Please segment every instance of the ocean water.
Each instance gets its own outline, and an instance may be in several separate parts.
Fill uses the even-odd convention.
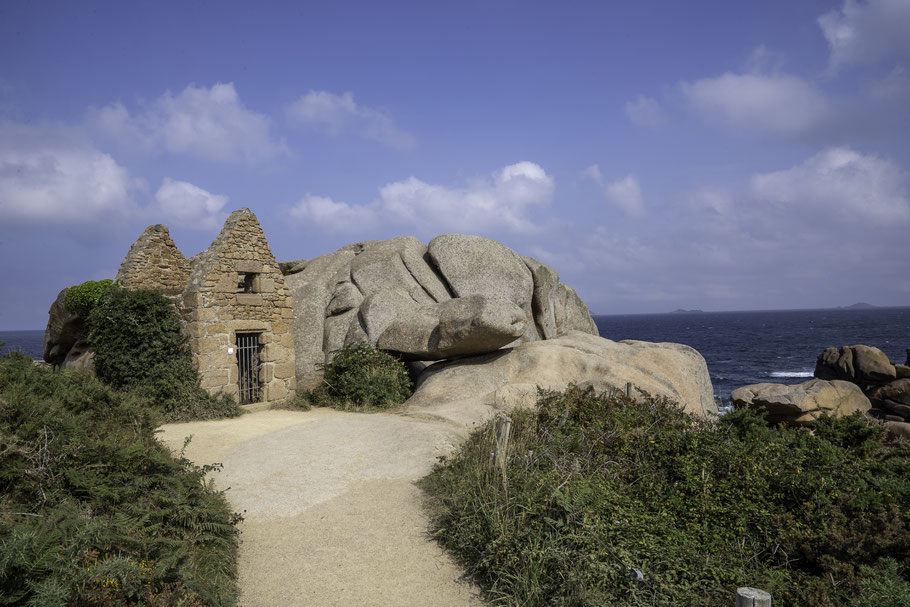
[[[594,318],[601,335],[615,341],[626,339],[681,343],[694,347],[706,359],[717,399],[725,403],[733,389],[753,383],[800,383],[812,377],[817,356],[827,347],[860,344],[874,346],[884,351],[894,363],[906,363],[906,349],[910,347],[910,307],[857,310],[814,310],[621,315],[599,315]],[[44,330],[0,332],[0,342],[7,342],[2,351],[16,350],[37,359],[42,357]]]
[[[26,355],[36,359],[41,359],[43,355],[43,347],[44,329],[40,330],[6,331],[0,331],[0,343],[5,343],[4,347],[0,348],[0,353],[6,353],[12,351],[18,351]]]
[[[595,316],[594,320],[602,336],[615,341],[626,339],[686,344],[698,350],[706,360],[717,400],[728,403],[730,391],[745,385],[765,382],[791,384],[804,382],[812,377],[817,357],[825,348],[861,344],[877,347],[887,354],[892,363],[903,364],[907,358],[906,349],[910,347],[910,307],[896,308],[687,313]]]

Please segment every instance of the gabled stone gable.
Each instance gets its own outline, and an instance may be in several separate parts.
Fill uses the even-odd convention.
[[[170,296],[181,294],[185,291],[190,273],[190,264],[171,239],[167,228],[163,224],[148,226],[141,236],[134,242],[122,263],[115,280],[126,289],[158,289]]]
[[[262,401],[279,401],[288,398],[295,388],[295,375],[293,329],[293,304],[283,276],[254,214],[248,209],[241,209],[231,214],[220,233],[209,248],[190,259],[192,269],[181,307],[193,351],[196,357],[202,386],[212,392],[224,391],[236,395],[238,378],[235,354],[228,354],[228,349],[237,347],[236,333],[260,333],[260,347]],[[241,274],[254,276],[252,292],[239,292],[238,278]]]

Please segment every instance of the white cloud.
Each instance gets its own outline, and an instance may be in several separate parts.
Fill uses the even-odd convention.
[[[362,231],[373,227],[376,221],[376,211],[374,207],[369,205],[351,205],[345,202],[335,201],[328,197],[316,196],[308,193],[291,209],[290,213],[292,217],[306,224],[313,224],[318,227],[334,233],[350,233]]]
[[[373,140],[387,146],[399,149],[410,149],[416,146],[416,140],[413,135],[398,128],[390,117],[381,111],[357,104],[350,92],[338,95],[325,91],[311,91],[287,107],[287,114],[291,121],[298,124],[316,124],[324,126],[335,136],[346,130],[350,130],[365,138]]]
[[[427,229],[475,232],[496,228],[503,228],[516,232],[532,233],[537,229],[527,214],[529,207],[549,204],[553,199],[554,181],[539,165],[526,161],[510,165],[493,174],[490,179],[478,180],[466,187],[458,188],[429,184],[414,177],[388,184],[380,189],[379,206],[382,212],[403,223],[411,223]]]
[[[905,0],[870,0],[866,2],[851,0],[845,0],[842,8],[830,11],[818,18],[818,23],[829,45],[830,51],[829,67],[833,70],[845,65],[870,64],[897,54],[906,62],[910,59],[910,3]]]
[[[666,122],[666,115],[658,102],[652,98],[640,95],[633,101],[629,101],[625,103],[624,109],[627,116],[635,125],[651,128],[655,128]]]
[[[897,66],[884,78],[872,84],[870,88],[870,93],[873,99],[881,101],[904,102],[910,101],[910,77],[902,66]]]
[[[224,163],[258,163],[275,157],[287,151],[284,143],[275,140],[270,133],[271,121],[267,116],[251,111],[243,105],[232,83],[218,83],[209,88],[190,85],[176,95],[168,91],[151,103],[143,104],[139,112],[133,115],[120,103],[88,111],[88,122],[100,133],[128,146],[147,150],[162,150]]]
[[[100,151],[70,130],[59,127],[1,123],[0,128],[0,220],[13,223],[68,224],[89,224],[101,221],[107,224],[129,218],[136,209],[131,193],[137,185],[126,169],[122,167],[109,155]]]
[[[540,166],[532,162],[520,162],[505,167],[486,179],[476,180],[465,187],[453,187],[427,183],[415,177],[387,184],[380,189],[378,198],[369,204],[358,205],[335,201],[330,198],[307,195],[294,207],[292,214],[299,219],[311,222],[328,230],[339,232],[348,232],[370,227],[379,223],[391,223],[409,225],[432,235],[449,231],[474,233],[500,228],[520,233],[534,233],[538,228],[527,214],[531,207],[548,205],[552,201],[555,181]]]
[[[645,211],[644,200],[638,180],[633,175],[629,175],[622,179],[606,183],[598,164],[594,164],[586,168],[582,173],[584,177],[598,184],[603,190],[605,198],[610,204],[618,207],[630,215],[638,216],[643,215]]]
[[[627,213],[631,215],[640,215],[644,214],[644,201],[638,180],[631,174],[622,179],[608,183],[604,188],[606,198],[609,203],[619,207]]]
[[[908,174],[892,161],[872,155],[862,155],[847,147],[830,147],[811,157],[801,164],[786,170],[752,176],[751,187],[753,195],[760,200],[792,206],[809,207],[821,217],[832,216],[848,222],[890,225],[907,223],[910,218],[910,193],[908,189]]]
[[[826,119],[830,111],[829,103],[823,92],[803,79],[788,74],[738,74],[729,72],[716,77],[681,83],[681,90],[691,107],[707,121],[718,123],[731,128],[749,130],[765,130],[780,134],[797,134],[808,130]]]
[[[192,229],[207,230],[218,230],[223,224],[228,214],[220,212],[228,201],[228,196],[213,194],[188,182],[165,178],[156,193],[153,201],[149,210],[153,215],[162,217],[165,223],[169,225]]]
[[[601,185],[603,184],[603,176],[598,164],[595,164],[588,167],[582,171],[582,176]]]

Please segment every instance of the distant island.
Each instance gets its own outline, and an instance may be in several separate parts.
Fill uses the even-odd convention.
[[[674,314],[697,314],[704,313],[704,311],[699,309],[688,310],[684,309],[677,309],[672,312]]]
[[[877,306],[863,302],[859,302],[848,306],[840,306],[836,309],[871,309],[879,307]]]

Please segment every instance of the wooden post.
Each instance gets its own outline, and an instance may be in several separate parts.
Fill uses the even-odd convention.
[[[736,592],[736,600],[735,607],[771,607],[772,603],[772,598],[770,594],[761,590],[749,587],[739,587]]]
[[[626,385],[626,398],[627,398],[631,399],[632,391],[632,386],[631,382],[627,382]]]
[[[507,415],[502,415],[498,420],[496,432],[496,442],[494,454],[494,459],[495,465],[501,469],[505,473],[508,445],[510,437],[512,420]]]

